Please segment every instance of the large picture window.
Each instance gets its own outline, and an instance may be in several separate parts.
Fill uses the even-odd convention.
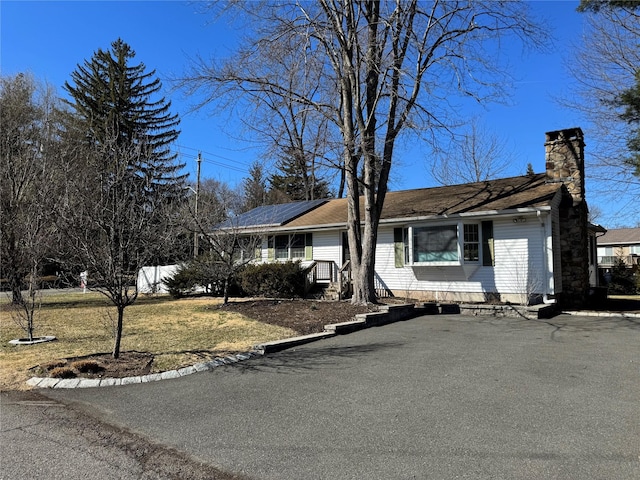
[[[414,226],[394,229],[394,263],[396,267],[401,267],[405,264],[414,265],[460,265],[464,263],[478,263],[482,261],[484,265],[493,266],[493,221],[478,223],[461,223],[447,225],[427,226]]]
[[[436,262],[454,262],[458,261],[458,238],[456,225],[450,225],[448,226],[418,227],[414,227],[412,232],[413,250],[413,263]]]

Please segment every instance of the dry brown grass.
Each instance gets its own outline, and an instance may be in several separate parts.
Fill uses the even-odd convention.
[[[126,309],[122,346],[122,351],[135,351],[155,354],[153,371],[169,370],[230,352],[248,351],[256,343],[296,336],[293,330],[254,321],[237,313],[222,311],[215,308],[219,301],[209,298],[203,298],[174,300],[167,296],[140,297],[136,303]],[[37,316],[35,335],[55,335],[58,341],[28,346],[14,346],[7,343],[12,339],[24,337],[24,333],[12,319],[8,299],[4,294],[0,300],[0,390],[28,388],[25,382],[31,376],[29,368],[61,359],[110,352],[113,346],[113,341],[108,324],[108,311],[114,316],[114,309],[100,294],[88,293],[84,294],[66,294],[44,297],[42,307]]]

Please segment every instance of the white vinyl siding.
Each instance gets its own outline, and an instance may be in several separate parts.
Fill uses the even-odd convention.
[[[340,232],[336,230],[326,231],[313,232],[313,259],[318,260],[333,261],[340,267],[341,252],[340,239]]]
[[[463,266],[412,266],[406,265],[400,269],[395,266],[395,257],[393,228],[381,228],[378,233],[378,246],[376,252],[376,273],[379,281],[386,287],[397,292],[422,290],[435,291],[467,292],[482,293],[484,284],[490,279],[492,267],[482,267],[474,266],[472,273]]]
[[[333,261],[339,265],[341,256],[340,236],[340,232],[333,230],[329,231],[312,232],[312,258],[304,258],[307,260],[320,260]],[[269,257],[269,244],[265,238],[262,244],[262,255],[257,257],[257,261],[273,261],[274,257]],[[302,238],[309,234],[301,234]],[[303,258],[294,258],[298,260]],[[301,248],[299,253],[302,254]],[[275,252],[271,255],[275,256]]]
[[[420,265],[396,267],[393,228],[380,228],[378,235],[378,246],[376,252],[376,273],[379,280],[385,287],[397,292],[408,291],[438,291],[442,292],[473,293],[495,292],[509,294],[544,293],[544,284],[548,282],[549,267],[544,265],[544,249],[546,244],[550,252],[551,238],[543,239],[544,230],[537,218],[531,217],[525,222],[514,223],[511,219],[494,222],[493,229],[494,239],[493,244],[495,259],[495,266],[483,266],[477,262],[473,265],[434,266]],[[546,262],[551,263],[551,256]]]
[[[396,234],[394,239],[394,226],[381,226],[378,232],[378,244],[376,249],[375,268],[376,287],[394,291],[398,296],[401,292],[420,291],[441,292],[446,299],[446,292],[481,295],[491,293],[518,295],[528,293],[553,293],[553,279],[550,273],[558,258],[552,254],[552,229],[552,223],[547,216],[541,220],[536,217],[527,217],[526,221],[513,222],[512,218],[492,221],[492,245],[483,245],[481,222],[460,222],[460,232],[464,223],[479,225],[480,239],[476,242],[476,234],[468,235],[469,252],[477,252],[470,256],[479,260],[448,265],[416,265],[398,264],[398,257],[397,232],[398,228],[405,228],[410,232],[410,226],[395,226]],[[341,243],[342,230],[313,231],[313,260],[333,261],[340,268],[343,251]],[[263,260],[268,260],[268,247],[266,239],[263,243]],[[491,251],[493,258],[487,258],[484,250]],[[463,240],[460,248],[465,251]]]
[[[524,223],[503,222],[495,224],[495,251],[496,265],[494,270],[496,287],[499,292],[516,294],[535,293],[542,293],[546,276],[543,271],[543,240],[541,236],[542,228],[538,220],[533,218]]]

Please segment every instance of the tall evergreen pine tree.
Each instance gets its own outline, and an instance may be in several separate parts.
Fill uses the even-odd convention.
[[[167,197],[181,197],[184,193],[183,183],[187,175],[178,174],[185,164],[176,164],[177,155],[171,153],[170,146],[177,138],[180,132],[176,128],[179,124],[179,117],[170,113],[171,101],[155,98],[162,88],[160,80],[155,77],[155,70],[145,73],[145,64],[129,65],[136,54],[127,43],[119,39],[112,43],[111,50],[98,49],[90,60],[86,61],[71,74],[72,83],[65,82],[64,88],[73,98],[68,103],[74,111],[74,129],[79,129],[80,136],[95,146],[114,140],[118,148],[140,148],[139,164],[127,166],[144,181],[145,188],[159,189]]]
[[[640,69],[636,74],[636,82],[634,86],[626,90],[618,98],[619,106],[624,107],[625,111],[621,114],[621,118],[626,121],[630,125],[631,129],[628,136],[627,143],[628,148],[631,154],[626,162],[634,168],[634,174],[640,177]]]
[[[298,152],[292,152],[290,156],[281,158],[277,164],[278,173],[274,173],[269,176],[270,192],[271,199],[278,203],[282,203],[286,201],[292,201],[313,200],[331,197],[328,183],[324,180],[316,177],[315,170],[309,161]]]

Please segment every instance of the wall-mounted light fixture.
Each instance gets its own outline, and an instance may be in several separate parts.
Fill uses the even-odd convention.
[[[518,218],[514,218],[513,221],[515,223],[524,223],[526,222],[526,218],[522,217],[516,217]]]

